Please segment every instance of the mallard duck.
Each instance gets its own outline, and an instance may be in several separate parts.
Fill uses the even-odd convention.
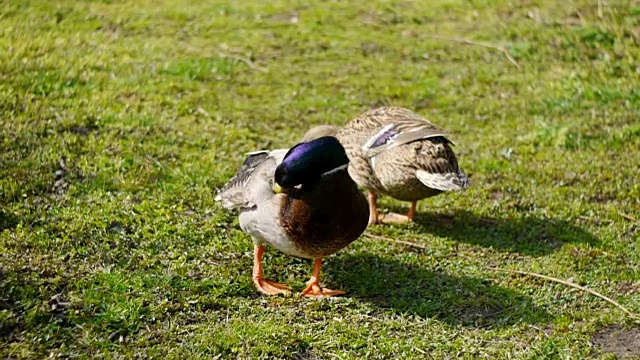
[[[258,290],[265,294],[289,293],[289,286],[264,279],[261,262],[264,250],[263,243],[268,243],[280,251],[289,255],[314,260],[313,273],[301,295],[313,297],[325,297],[344,294],[344,291],[322,288],[319,283],[322,258],[333,254],[358,238],[367,227],[368,211],[367,201],[347,172],[348,158],[342,145],[333,137],[322,137],[312,141],[301,143],[288,150],[259,151],[250,153],[236,175],[221,189],[216,198],[227,209],[240,209],[239,222],[242,230],[252,236],[254,245],[253,281]]]
[[[339,139],[345,148],[350,161],[348,168],[348,172],[357,184],[367,189],[370,210],[369,225],[380,222],[403,223],[414,220],[417,200],[437,195],[445,191],[458,190],[468,187],[468,179],[460,169],[455,155],[451,148],[452,143],[444,136],[449,134],[409,109],[398,107],[382,107],[364,113],[342,127],[327,125],[320,126],[310,129],[305,135],[302,141],[308,141],[321,136],[332,135]],[[378,192],[397,199],[411,202],[411,206],[406,216],[393,213],[383,216],[378,214],[376,202]]]

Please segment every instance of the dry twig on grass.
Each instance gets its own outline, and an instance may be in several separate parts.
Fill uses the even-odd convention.
[[[266,72],[266,69],[262,68],[258,66],[249,59],[243,56],[237,55],[226,54],[222,53],[218,53],[219,58],[224,58],[239,61],[243,63],[252,69],[261,72]]]
[[[558,283],[581,290],[606,301],[622,310],[624,312],[631,317],[635,319],[640,319],[640,316],[634,313],[614,300],[593,290],[571,282],[548,276],[536,273],[517,270],[506,269],[491,267],[483,267],[486,269],[494,271],[511,273],[535,277],[554,282]]]
[[[535,277],[558,283],[581,290],[608,302],[617,307],[634,319],[640,319],[640,316],[634,313],[614,300],[593,290],[571,282],[556,278],[536,273],[517,270],[505,269],[490,267],[483,267],[486,269],[494,271],[511,273]],[[427,249],[427,245],[402,240],[398,240],[365,232],[364,235],[372,239],[380,240],[405,245],[422,249]]]
[[[409,246],[422,249],[428,249],[426,245],[421,244],[402,240],[398,240],[378,235],[375,235],[365,231],[364,235],[368,237],[373,239],[386,241]]]
[[[618,212],[619,215],[627,220],[634,222],[638,222],[638,220],[634,217],[630,215],[620,212]]]
[[[498,45],[491,44],[482,42],[478,42],[462,38],[449,37],[445,36],[437,35],[425,35],[426,37],[440,40],[451,41],[467,45],[479,46],[481,47],[490,48],[502,52],[511,64],[513,64],[519,71],[521,68],[519,64],[511,55],[505,47]]]
[[[582,216],[578,216],[578,219],[586,221],[591,221],[597,224],[611,224],[615,221],[608,219],[604,219],[592,217],[584,216],[580,215]]]
[[[225,59],[233,60],[241,62],[248,66],[250,69],[261,72],[267,72],[267,69],[260,67],[248,58],[244,56],[240,55],[226,53],[219,50],[214,52],[207,51],[203,52],[202,49],[187,44],[185,47],[186,51],[193,53],[202,58],[216,58],[214,57]]]
[[[597,13],[599,18],[603,18],[603,5],[602,0],[598,0],[597,3]]]

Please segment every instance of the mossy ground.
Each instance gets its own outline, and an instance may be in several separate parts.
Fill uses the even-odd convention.
[[[637,327],[620,310],[596,298],[558,284],[486,270],[487,266],[533,271],[573,281],[599,291],[640,313],[640,200],[640,3],[634,1],[395,1],[355,4],[333,1],[222,2],[218,1],[1,1],[0,5],[0,358],[73,357],[182,357],[373,358],[407,357],[571,358],[611,356],[591,338],[604,327]],[[472,188],[420,202],[418,220],[409,226],[372,226],[371,233],[426,244],[428,251],[364,237],[324,263],[324,284],[349,292],[340,299],[316,301],[295,297],[258,296],[251,282],[252,240],[238,229],[236,216],[214,204],[215,190],[235,172],[247,151],[293,145],[312,124],[342,124],[363,111],[381,105],[407,106],[452,132],[461,167],[471,176]],[[269,250],[264,261],[267,277],[302,288],[310,273],[310,263]],[[433,38],[429,35],[459,37],[506,47],[521,69],[495,49]],[[385,211],[405,211],[407,204],[383,197],[381,205]]]

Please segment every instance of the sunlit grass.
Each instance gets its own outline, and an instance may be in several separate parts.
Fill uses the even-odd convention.
[[[317,2],[117,1],[4,1],[0,7],[0,352],[1,358],[166,356],[171,357],[377,358],[404,357],[576,358],[607,355],[591,338],[597,331],[613,324],[631,325],[618,308],[557,284],[485,270],[489,266],[539,272],[591,287],[640,313],[639,199],[640,97],[639,7],[636,3],[581,1],[576,2],[386,1],[375,4],[326,1]],[[421,201],[417,222],[407,226],[374,226],[370,232],[427,245],[427,250],[363,238],[324,262],[324,283],[347,291],[347,296],[330,301],[258,296],[251,281],[252,241],[238,228],[236,216],[214,204],[215,190],[231,177],[249,150],[292,146],[312,124],[342,124],[365,110],[382,105],[405,105],[450,131],[461,166],[473,181],[470,190]],[[264,260],[267,276],[301,290],[311,271],[310,263],[269,250]],[[504,46],[519,64],[520,71],[495,49],[428,37],[435,34]],[[405,210],[408,204],[382,197],[383,211]]]

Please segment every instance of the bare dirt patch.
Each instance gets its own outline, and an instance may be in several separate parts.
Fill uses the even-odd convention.
[[[612,326],[603,328],[596,332],[592,338],[592,342],[596,345],[601,346],[604,353],[609,353],[614,354],[619,358],[636,358],[640,356],[640,328],[636,328],[626,329],[621,326]]]

